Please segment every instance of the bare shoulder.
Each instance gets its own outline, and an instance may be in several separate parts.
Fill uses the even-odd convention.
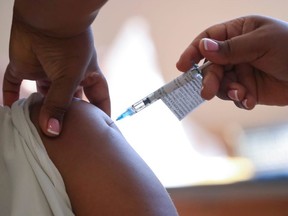
[[[97,108],[88,103],[81,101],[74,101],[66,115],[61,135],[57,138],[50,138],[46,137],[38,130],[49,155],[52,160],[60,172],[65,183],[66,189],[71,201],[73,209],[76,215],[107,215],[111,216],[116,215],[136,216],[146,215],[144,216],[155,215],[164,216],[177,215],[175,208],[168,194],[149,167],[146,164],[127,142],[111,119],[107,115]],[[37,128],[37,120],[40,104],[41,103],[32,105],[31,112],[31,118]]]

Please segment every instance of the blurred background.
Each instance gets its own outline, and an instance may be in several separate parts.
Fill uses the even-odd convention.
[[[252,111],[238,109],[233,103],[216,99],[204,103],[180,122],[170,112],[160,101],[132,117],[116,122],[128,140],[148,163],[167,187],[172,187],[202,184],[224,183],[247,179],[267,173],[287,170],[285,163],[288,159],[287,147],[282,144],[288,143],[287,130],[281,128],[286,126],[288,107],[276,107],[258,106]],[[231,1],[226,0],[216,1],[196,1],[192,0],[172,1],[144,1],[127,0],[123,1],[110,1],[106,4],[93,25],[96,45],[100,64],[109,82],[112,101],[112,115],[114,119],[131,105],[169,81],[180,75],[175,65],[180,55],[198,33],[211,25],[241,16],[253,14],[259,14],[287,20],[286,9],[288,2],[283,0],[269,1]],[[281,149],[274,154],[271,149]]]
[[[252,209],[267,204],[273,206],[260,215],[283,215],[274,213],[279,212],[288,214],[287,203],[279,199],[287,196],[287,192],[278,181],[285,179],[288,171],[288,107],[271,107],[258,105],[253,111],[239,110],[233,103],[215,98],[205,102],[183,120],[179,122],[165,105],[160,101],[147,108],[134,116],[118,121],[117,124],[129,142],[154,171],[164,185],[171,190],[172,195],[181,209],[181,215],[191,215],[191,211],[196,212],[200,215],[210,215],[206,207],[212,206],[214,210],[213,215],[225,215],[221,209],[225,208],[229,214],[226,204],[215,203],[215,199],[220,192],[224,198],[228,193],[234,197],[251,197],[251,191],[256,188],[255,193],[259,196],[277,197],[275,206],[268,200],[251,204],[238,204]],[[180,55],[198,33],[211,25],[241,16],[255,14],[270,16],[288,21],[287,11],[288,1],[283,0],[241,1],[232,0],[200,1],[189,0],[175,1],[156,0],[152,1],[126,0],[119,1],[111,0],[103,7],[93,25],[95,44],[97,50],[99,63],[109,83],[112,102],[112,118],[115,119],[132,104],[181,74],[175,66]],[[7,0],[0,0],[0,77],[2,77],[8,62],[8,51],[9,33],[11,21],[12,2]],[[25,82],[22,93],[23,97],[35,90],[34,82]],[[266,192],[267,185],[260,185],[259,181],[267,183],[267,179],[277,179],[277,183],[271,184],[277,188]],[[199,196],[210,203],[200,203]],[[245,182],[245,189],[237,184]],[[236,203],[229,210],[235,209]],[[188,201],[190,208],[186,207]]]

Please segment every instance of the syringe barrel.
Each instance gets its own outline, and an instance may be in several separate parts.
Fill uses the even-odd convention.
[[[179,76],[175,79],[163,86],[149,95],[137,102],[132,105],[132,109],[136,113],[140,111],[159,99],[160,99],[170,93],[182,86],[190,82],[194,79],[202,79],[202,77],[200,73],[201,71],[199,70],[197,65],[193,65],[195,66],[188,71]]]
[[[135,112],[138,112],[145,108],[154,102],[153,97],[153,93],[151,94],[137,102],[132,105],[132,109],[133,108]]]

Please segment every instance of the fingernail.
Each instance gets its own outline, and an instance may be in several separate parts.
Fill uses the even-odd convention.
[[[231,90],[229,91],[228,92],[228,97],[234,101],[239,101],[238,92],[237,90]]]
[[[54,135],[59,135],[60,133],[60,124],[58,120],[54,118],[50,118],[48,122],[48,125],[47,132]]]
[[[247,109],[249,109],[248,104],[247,106],[247,101],[249,100],[245,99],[242,101],[242,105]]]
[[[98,77],[100,75],[96,72],[90,72],[92,73],[88,74],[87,78],[90,79],[94,79]]]
[[[87,75],[85,79],[81,82],[81,85],[85,86],[89,86],[94,84],[98,79],[100,75],[98,74],[100,73],[95,72],[91,72],[91,73]]]
[[[205,39],[202,39],[204,45],[204,49],[207,51],[217,51],[219,50],[219,46],[218,43],[213,40],[212,40],[208,38],[203,38]]]

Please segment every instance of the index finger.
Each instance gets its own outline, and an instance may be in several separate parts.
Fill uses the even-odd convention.
[[[204,38],[210,38],[216,40],[222,41],[242,34],[242,27],[245,21],[244,17],[240,18],[239,18],[218,24],[212,26],[208,28],[199,34],[191,43],[185,50],[181,55],[176,65],[179,70],[182,71],[187,71],[194,63],[198,63],[202,58],[203,60],[203,56],[200,49],[200,41]]]
[[[92,104],[98,107],[108,115],[110,116],[111,114],[111,104],[110,100],[108,84],[105,78],[102,73],[96,72],[92,72],[87,76],[85,80],[81,82],[85,95],[91,104]]]
[[[2,89],[3,97],[3,104],[8,106],[12,106],[13,103],[19,99],[20,88],[22,81],[22,79],[18,78],[17,77],[13,75],[13,72],[10,63],[9,63],[6,69],[3,80],[3,85]]]

